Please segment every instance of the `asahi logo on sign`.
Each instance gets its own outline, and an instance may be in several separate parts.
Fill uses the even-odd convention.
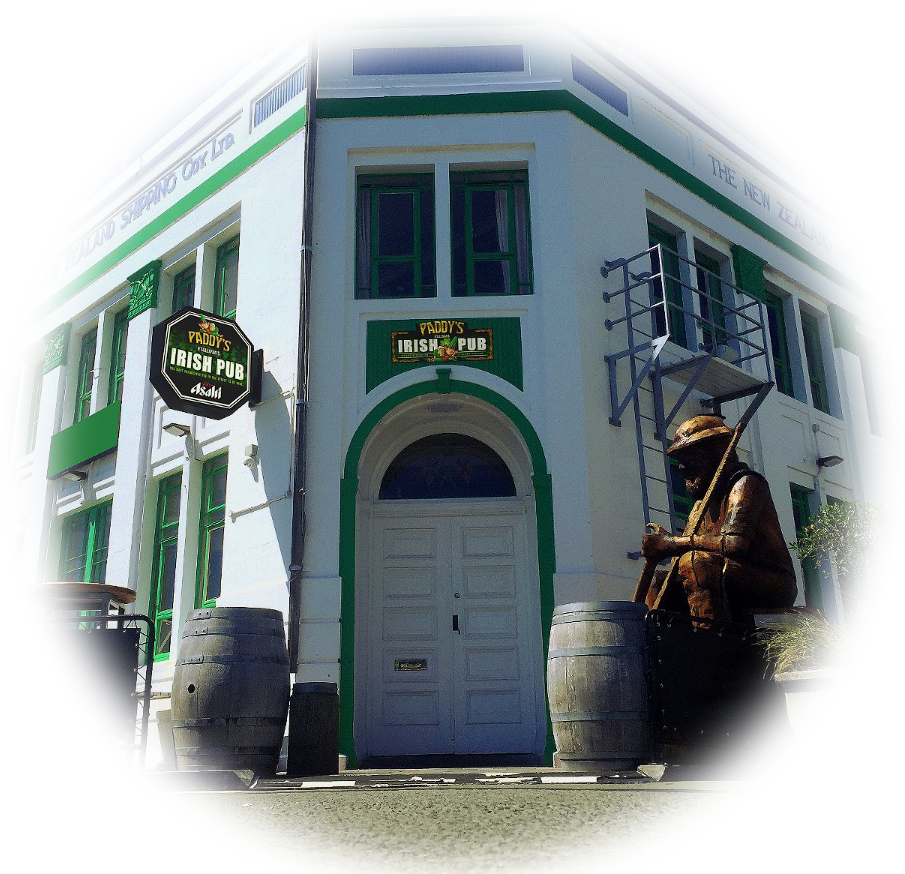
[[[207,312],[190,308],[177,313],[155,326],[152,336],[152,356],[150,380],[170,408],[220,420],[231,414],[249,399],[252,392],[252,367],[253,345],[236,323]]]
[[[489,360],[493,358],[493,342],[492,329],[469,329],[465,320],[436,319],[419,323],[414,331],[392,331],[392,359],[393,363],[436,362],[454,363],[458,361]]]

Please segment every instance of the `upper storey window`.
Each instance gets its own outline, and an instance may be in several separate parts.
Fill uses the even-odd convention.
[[[523,47],[519,45],[483,45],[479,46],[440,46],[359,48],[353,50],[353,75],[400,75],[523,72],[525,67]]]
[[[288,76],[255,102],[253,109],[253,127],[256,127],[268,118],[305,89],[307,76],[307,64],[304,64]]]
[[[628,116],[628,94],[601,74],[575,56],[572,56],[572,65],[573,79],[579,84],[624,115]]]
[[[656,277],[653,281],[653,289],[656,302],[664,299],[663,283],[658,275],[662,270],[665,280],[665,290],[666,306],[669,310],[669,340],[685,348],[691,348],[686,337],[682,288],[680,277],[677,236],[655,225],[648,223],[648,243],[651,248],[659,245],[660,249],[651,252],[651,268]],[[662,308],[658,307],[654,310],[655,328],[659,337],[666,333],[666,319]],[[660,257],[662,251],[662,266]]]
[[[191,307],[194,305],[196,274],[196,265],[192,264],[174,277],[172,304],[172,312],[176,314],[180,310],[186,307]]]
[[[451,173],[452,295],[460,296],[532,294],[533,286],[529,217],[527,171]]]
[[[238,287],[239,237],[237,236],[218,248],[216,260],[216,272],[214,305],[215,313],[225,318],[234,319],[236,315]]]
[[[91,414],[91,402],[95,378],[95,359],[97,347],[97,327],[83,334],[81,340],[76,385],[74,423],[78,423]]]
[[[392,176],[359,176],[357,197],[356,264],[356,296],[360,298],[411,298],[436,296],[436,284],[433,176],[428,173]]]
[[[806,364],[813,407],[827,414],[831,413],[819,326],[817,318],[809,313],[801,311],[801,320]]]

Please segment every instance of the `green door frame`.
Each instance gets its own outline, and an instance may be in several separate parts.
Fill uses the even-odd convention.
[[[348,447],[340,488],[339,570],[341,581],[341,618],[339,703],[340,710],[339,747],[347,758],[347,767],[359,766],[354,747],[353,719],[354,715],[355,582],[356,560],[356,498],[358,490],[358,470],[364,444],[378,423],[394,408],[414,398],[432,394],[460,393],[484,401],[497,409],[511,421],[523,438],[530,456],[536,509],[541,631],[544,665],[547,657],[554,604],[553,576],[555,571],[555,552],[551,480],[540,439],[525,415],[511,402],[496,392],[481,385],[452,379],[450,368],[437,368],[435,379],[414,384],[399,390],[375,406],[359,425]],[[555,748],[548,704],[546,704],[546,738],[543,763],[550,766]]]

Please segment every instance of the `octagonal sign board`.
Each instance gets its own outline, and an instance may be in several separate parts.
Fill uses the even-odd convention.
[[[232,414],[251,398],[253,390],[253,344],[235,322],[200,309],[184,308],[155,326],[152,333],[150,380],[168,406],[172,409],[216,419],[222,419]]]

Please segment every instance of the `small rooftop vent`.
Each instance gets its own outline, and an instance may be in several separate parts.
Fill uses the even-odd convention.
[[[766,134],[770,133],[770,113],[761,106],[753,106],[749,109],[743,109],[742,113],[748,121],[753,122],[754,126],[759,128]]]
[[[624,115],[628,117],[628,100],[627,93],[621,89],[587,64],[573,55],[572,60],[572,71],[574,81],[585,88]]]
[[[254,104],[253,111],[253,128],[256,127],[284,105],[299,94],[306,87],[306,65],[304,64],[271,89]]]
[[[524,53],[522,45],[480,45],[476,46],[436,46],[357,48],[353,50],[353,75],[405,75],[507,72],[524,72]]]

